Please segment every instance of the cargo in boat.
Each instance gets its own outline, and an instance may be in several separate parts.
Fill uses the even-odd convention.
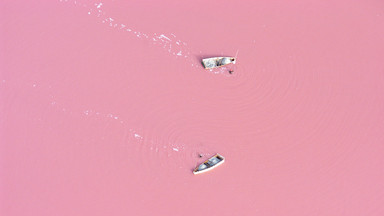
[[[231,64],[235,64],[236,62],[236,58],[232,57],[214,57],[210,58],[206,58],[202,60],[202,63],[205,69],[212,69],[226,65]]]

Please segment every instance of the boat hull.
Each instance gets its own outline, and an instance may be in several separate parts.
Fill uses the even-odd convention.
[[[210,58],[206,58],[202,60],[202,63],[205,69],[212,69],[224,66],[230,64],[235,64],[236,62],[236,58],[232,57],[214,57]]]
[[[193,174],[199,174],[204,173],[210,171],[215,168],[221,165],[225,162],[225,158],[219,154],[216,154],[216,155],[207,160],[194,169]]]

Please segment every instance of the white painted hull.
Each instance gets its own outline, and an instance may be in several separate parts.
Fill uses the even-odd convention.
[[[203,173],[210,171],[215,168],[221,165],[225,162],[225,158],[222,156],[218,154],[216,154],[216,155],[207,160],[201,164],[197,167],[195,169],[193,172],[194,175]],[[217,159],[221,160],[215,163],[209,167],[203,169],[199,169],[200,166],[201,168],[201,166],[206,164],[209,163],[210,159],[211,160],[217,158]]]
[[[211,58],[207,58],[202,60],[203,65],[205,69],[212,69],[224,66],[230,64],[235,64],[236,62],[236,58],[232,57],[213,57]]]

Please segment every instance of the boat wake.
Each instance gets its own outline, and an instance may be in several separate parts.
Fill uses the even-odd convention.
[[[134,36],[138,39],[144,40],[148,42],[161,48],[166,51],[171,55],[177,58],[183,59],[189,63],[193,67],[200,67],[199,63],[191,57],[191,50],[188,46],[186,42],[178,39],[176,35],[172,33],[167,34],[165,33],[147,33],[131,27],[129,24],[122,22],[115,18],[110,16],[105,12],[103,8],[107,3],[102,2],[98,2],[90,4],[82,3],[81,1],[67,0],[59,0],[59,2],[68,3],[81,7],[86,9],[86,14],[94,17],[101,23],[105,25],[118,31],[121,31],[127,34]]]

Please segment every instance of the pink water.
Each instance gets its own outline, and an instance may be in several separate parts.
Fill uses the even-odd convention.
[[[0,213],[5,216],[22,215],[233,215],[297,216],[320,215],[384,215],[384,1],[377,1],[163,1],[96,1],[92,0],[24,1],[5,0],[0,3]],[[234,56],[238,50],[238,64],[212,71],[205,71],[199,62],[203,56]],[[226,163],[211,172],[196,176],[191,173],[195,166],[216,153],[226,156]]]

